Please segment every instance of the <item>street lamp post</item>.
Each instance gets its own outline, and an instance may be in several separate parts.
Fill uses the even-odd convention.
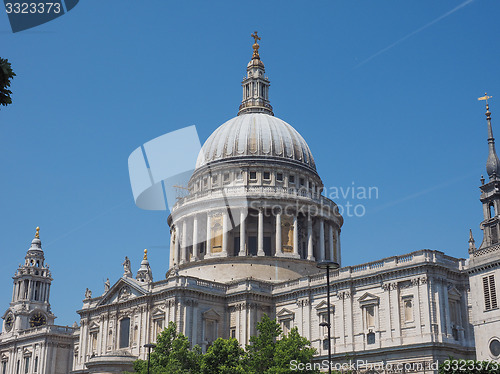
[[[151,349],[153,349],[157,346],[155,344],[149,343],[144,345],[145,348],[148,348],[148,360],[147,373],[149,374],[150,372],[150,357]]]
[[[326,326],[328,330],[328,373],[331,374],[331,322],[330,299],[330,269],[337,269],[341,266],[338,263],[328,260],[317,263],[317,267],[321,269],[326,269],[327,287],[327,322],[320,323],[320,326]]]

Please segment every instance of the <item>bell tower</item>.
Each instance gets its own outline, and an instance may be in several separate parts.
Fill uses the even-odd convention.
[[[26,255],[24,264],[21,264],[13,277],[14,282],[12,298],[9,308],[4,315],[3,333],[14,333],[18,331],[53,324],[55,316],[51,313],[49,299],[51,282],[52,280],[49,266],[45,264],[44,253],[41,246],[41,241],[39,235],[39,227],[37,227],[35,237],[32,241],[31,246],[28,250]]]
[[[488,99],[492,97],[485,94],[486,95],[477,99],[486,101],[486,115],[488,134],[488,144],[489,152],[486,165],[486,169],[489,179],[487,184],[482,176],[481,181],[482,185],[480,187],[481,193],[480,200],[483,205],[483,211],[484,219],[479,226],[483,232],[483,240],[479,248],[480,249],[499,243],[500,205],[500,161],[497,155],[495,147],[495,141],[493,135],[491,120],[491,113],[489,109]]]

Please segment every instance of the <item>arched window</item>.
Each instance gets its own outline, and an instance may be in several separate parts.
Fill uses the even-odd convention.
[[[495,212],[494,205],[493,203],[490,203],[488,207],[489,213],[489,218],[491,218],[495,216]]]

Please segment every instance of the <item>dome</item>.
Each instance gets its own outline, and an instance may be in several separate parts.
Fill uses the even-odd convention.
[[[197,169],[208,164],[243,158],[247,159],[261,157],[283,160],[296,163],[316,171],[315,163],[311,152],[305,140],[291,125],[280,119],[264,113],[248,113],[233,118],[223,124],[212,133],[203,146],[196,163]]]

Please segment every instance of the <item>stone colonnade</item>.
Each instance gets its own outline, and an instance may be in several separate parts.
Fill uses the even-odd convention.
[[[340,242],[339,237],[340,231],[333,219],[307,213],[285,212],[281,211],[273,212],[269,209],[261,208],[257,209],[237,208],[224,211],[219,210],[193,213],[176,219],[171,228],[170,257],[170,268],[190,262],[217,257],[250,256],[272,256],[305,259],[312,261],[332,260],[340,263]]]

